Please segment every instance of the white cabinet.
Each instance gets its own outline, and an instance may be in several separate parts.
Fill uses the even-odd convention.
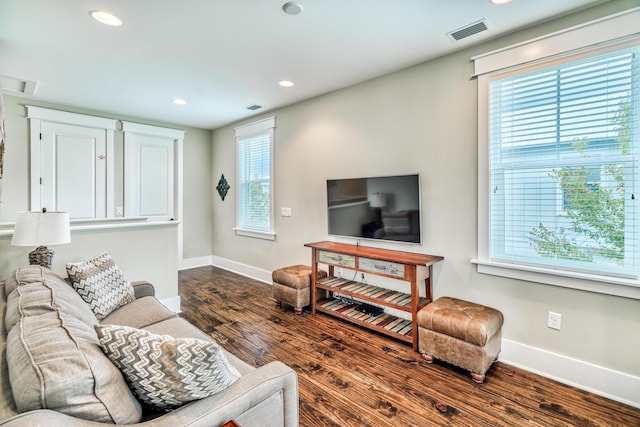
[[[106,220],[118,217],[141,218],[152,221],[180,220],[182,216],[182,149],[185,131],[122,121],[122,131],[118,129],[120,122],[115,120],[30,106],[26,107],[30,122],[31,142],[31,196],[30,210],[68,211],[72,220]]]

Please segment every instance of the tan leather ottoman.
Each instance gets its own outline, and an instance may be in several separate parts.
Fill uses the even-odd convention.
[[[504,320],[502,313],[496,309],[473,303],[449,297],[441,297],[419,311],[417,317],[419,340],[418,350],[429,364],[436,358],[470,371],[472,379],[478,383],[483,383],[486,372],[497,358],[501,348],[501,330]]]
[[[276,306],[281,306],[282,301],[294,307],[296,315],[302,314],[303,308],[310,304],[310,283],[312,271],[311,266],[301,265],[296,265],[277,269],[272,272],[273,290],[273,297],[276,301]],[[318,270],[317,277],[319,279],[327,276],[326,272],[322,270]]]

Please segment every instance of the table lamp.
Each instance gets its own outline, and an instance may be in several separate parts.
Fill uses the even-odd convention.
[[[52,261],[54,254],[53,250],[46,247],[48,245],[64,244],[70,242],[70,233],[69,216],[68,212],[48,212],[44,208],[41,212],[19,212],[17,216],[11,244],[15,246],[38,246],[35,250],[29,253],[29,261],[30,265],[38,265],[51,269]]]

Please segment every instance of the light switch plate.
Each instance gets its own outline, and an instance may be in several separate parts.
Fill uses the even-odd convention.
[[[281,216],[284,217],[290,217],[292,216],[292,212],[291,208],[283,207],[281,209]]]

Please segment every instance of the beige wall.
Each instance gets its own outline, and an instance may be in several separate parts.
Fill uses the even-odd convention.
[[[307,242],[327,239],[325,200],[325,179],[419,172],[422,177],[424,238],[423,246],[384,245],[388,248],[439,254],[446,259],[435,268],[434,296],[450,295],[497,307],[505,313],[504,343],[515,343],[520,348],[532,348],[531,354],[547,352],[639,377],[640,333],[640,301],[478,274],[469,260],[476,256],[477,130],[476,82],[471,80],[470,57],[638,5],[638,0],[614,0],[599,7],[522,31],[473,48],[261,116],[276,115],[275,179],[276,211],[283,207],[292,207],[292,218],[276,217],[277,238],[274,242],[235,236],[235,143],[232,125],[213,131],[187,128],[184,149],[184,259],[218,258],[265,271],[288,264],[309,262],[310,250],[302,246]],[[130,280],[147,279],[160,284],[159,297],[168,299],[177,296],[177,226],[73,232],[71,244],[58,246],[54,270],[61,272],[65,262],[83,259],[104,250],[111,253]],[[29,139],[24,104],[170,127],[181,126],[65,107],[6,95],[8,139],[0,223],[14,221],[16,211],[29,209]],[[16,266],[25,263],[28,249],[10,246],[11,236],[0,235],[0,279]],[[223,172],[232,186],[225,202],[221,201],[214,188]],[[546,328],[548,310],[563,313],[561,332]]]
[[[146,228],[84,231],[72,231],[71,243],[52,247],[55,251],[52,270],[66,278],[65,266],[67,262],[82,261],[106,251],[112,256],[118,266],[129,280],[148,280],[156,286],[156,296],[162,300],[170,300],[176,298],[178,293],[177,243],[177,226],[166,226],[144,227]],[[35,248],[11,246],[11,236],[0,236],[0,262],[1,278],[5,279],[16,267],[28,264],[28,253]]]
[[[5,174],[2,186],[3,191],[0,206],[0,224],[14,223],[16,212],[30,209],[29,202],[29,122],[26,116],[25,104],[60,110],[186,130],[184,145],[184,178],[183,192],[184,200],[183,231],[184,238],[183,251],[184,258],[210,257],[212,250],[212,229],[211,218],[213,187],[210,163],[211,151],[211,131],[180,126],[61,106],[18,97],[5,96],[7,139],[5,157]],[[64,273],[65,262],[82,260],[107,250],[130,280],[150,280],[156,285],[158,296],[163,300],[177,297],[177,272],[180,261],[178,257],[178,225],[166,225],[140,228],[72,231],[72,240],[70,244],[55,247],[54,271]],[[0,278],[6,277],[15,267],[27,263],[27,253],[34,248],[14,247],[10,245],[11,235],[0,235]],[[116,146],[121,156],[122,132],[116,132]],[[116,194],[122,197],[122,179],[118,179]]]
[[[268,271],[289,264],[310,262],[310,251],[303,243],[327,239],[325,179],[420,172],[422,181],[423,246],[387,245],[383,247],[441,255],[446,259],[435,267],[434,296],[450,295],[496,307],[505,314],[504,339],[519,349],[530,347],[536,351],[548,352],[640,377],[640,334],[633,332],[640,330],[640,301],[479,274],[470,262],[477,252],[477,83],[469,78],[473,71],[470,57],[639,5],[638,1],[615,1],[593,9],[536,27],[401,71],[260,116],[275,115],[275,201],[277,238],[273,242],[238,236],[233,233],[235,206],[235,151],[233,127],[229,126],[213,131],[213,176],[223,173],[230,178],[231,192],[225,201],[214,198],[214,257]],[[562,313],[562,331],[547,328],[547,314],[549,310]],[[292,207],[292,218],[279,217],[280,207]]]

